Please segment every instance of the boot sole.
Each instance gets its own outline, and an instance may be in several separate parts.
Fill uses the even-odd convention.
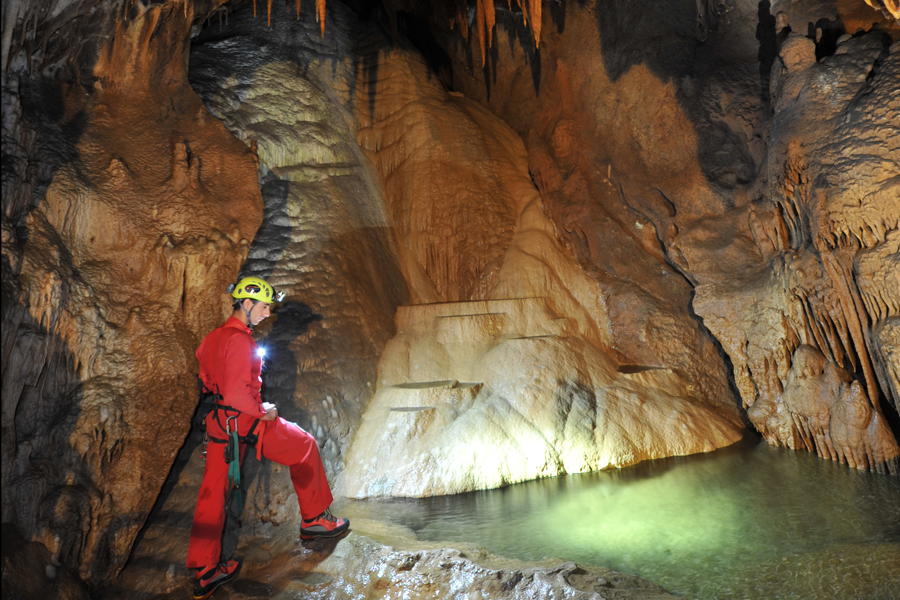
[[[242,561],[233,573],[232,573],[226,578],[217,581],[213,587],[202,595],[199,596],[195,594],[193,597],[194,600],[206,600],[222,585],[228,583],[236,578],[240,572],[242,567]]]
[[[338,537],[349,531],[349,525],[348,527],[339,531],[338,530],[321,533],[307,534],[300,533],[300,539],[305,541],[317,539],[327,539],[331,538]]]

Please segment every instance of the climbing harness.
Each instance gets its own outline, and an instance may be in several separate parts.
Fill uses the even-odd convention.
[[[236,421],[241,411],[221,402],[223,396],[216,391],[209,391],[200,379],[202,401],[196,419],[204,429],[204,448],[202,454],[203,460],[206,460],[208,443],[225,444],[224,458],[229,467],[228,473],[229,485],[226,502],[226,510],[231,518],[240,524],[240,517],[243,511],[243,493],[241,487],[240,443],[255,446],[258,441],[257,429],[260,419],[255,419],[246,435],[239,435]],[[206,417],[210,412],[214,412],[214,418],[226,435],[225,439],[210,436],[205,426]],[[224,427],[219,414],[220,410],[225,413],[225,422]],[[232,498],[237,506],[232,513]],[[233,415],[229,412],[238,413]]]
[[[230,464],[228,474],[231,489],[235,491],[236,495],[237,507],[235,518],[239,518],[243,511],[243,495],[240,488],[241,482],[239,439],[236,422],[233,431],[230,424],[237,419],[237,415],[226,418],[226,430],[227,442],[224,457],[226,464]]]

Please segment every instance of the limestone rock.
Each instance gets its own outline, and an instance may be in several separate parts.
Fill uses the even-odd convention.
[[[251,539],[239,550],[245,561],[240,577],[225,588],[234,594],[255,597],[299,596],[304,598],[372,600],[395,597],[469,598],[474,597],[510,599],[551,598],[589,600],[611,599],[624,600],[667,600],[674,598],[662,588],[637,576],[589,565],[581,565],[552,558],[526,563],[492,555],[483,548],[470,544],[459,544],[444,548],[412,539],[407,532],[396,532],[397,527],[374,521],[357,521],[365,533],[352,532],[339,540],[322,540],[299,544],[278,532]],[[139,589],[137,599],[188,594],[192,581],[192,572],[174,562],[180,560],[177,548],[157,546],[154,558],[143,553],[124,570],[121,578],[100,592],[97,600],[112,600]]]
[[[805,448],[822,456],[862,469],[875,468],[874,463],[886,463],[892,459],[894,448],[890,431],[883,417],[873,411],[871,403],[861,385],[836,363],[829,361],[816,347],[801,345],[795,350],[781,402],[777,405],[764,398],[754,404],[749,413],[755,423],[760,423],[762,429],[792,449]]]
[[[727,399],[731,394],[726,370],[715,344],[690,310],[693,275],[676,241],[688,223],[708,218],[712,229],[723,220],[714,215],[725,205],[710,182],[733,188],[753,178],[762,148],[753,141],[754,116],[745,85],[736,74],[721,77],[715,87],[687,72],[677,82],[659,70],[671,67],[664,55],[676,62],[673,47],[642,63],[640,59],[651,52],[653,35],[668,36],[667,27],[675,27],[686,52],[693,51],[696,15],[686,17],[667,4],[646,5],[640,17],[632,21],[625,3],[603,3],[594,7],[572,7],[559,17],[565,27],[551,26],[552,13],[545,13],[540,55],[536,55],[517,37],[522,25],[513,21],[504,22],[497,32],[498,57],[487,73],[466,68],[467,42],[451,36],[448,44],[454,67],[454,85],[468,97],[484,103],[524,139],[529,169],[555,231],[585,273],[597,283],[608,318],[609,343],[619,362],[679,369],[706,398]],[[709,105],[733,108],[743,111],[722,125],[699,113]],[[703,149],[704,163],[698,164],[698,150],[708,142],[716,151]],[[739,265],[748,261],[738,250],[732,260]],[[731,231],[716,232],[713,239],[727,239]],[[720,50],[733,56],[734,47]]]
[[[634,577],[590,567],[582,567],[572,562],[508,568],[481,565],[479,559],[457,549],[406,551],[375,543],[364,537],[354,536],[336,548],[335,552],[319,565],[319,569],[329,574],[331,579],[326,587],[320,584],[321,593],[301,584],[296,587],[316,597],[371,599],[404,595],[413,590],[427,589],[437,597],[460,600],[472,597],[525,600],[531,598],[585,600],[600,600],[606,598],[642,600],[664,600],[672,597],[664,589]]]
[[[891,124],[898,121],[897,22],[883,19],[861,3],[827,7],[811,4],[738,2],[701,13],[676,4],[608,2],[545,15],[540,54],[521,41],[521,24],[498,15],[496,58],[482,71],[466,62],[474,43],[450,34],[446,43],[454,68],[454,86],[499,114],[526,142],[530,168],[553,223],[586,271],[603,285],[616,349],[644,364],[668,365],[681,356],[704,356],[684,371],[709,373],[709,356],[679,304],[688,301],[704,330],[728,356],[736,387],[746,408],[761,398],[774,407],[780,402],[795,349],[802,343],[817,347],[861,385],[875,419],[884,422],[884,407],[897,408],[892,340],[896,271],[892,237],[898,224],[897,150]],[[880,448],[863,463],[874,469],[894,469],[896,434],[877,426],[872,434],[885,437],[856,449]],[[763,421],[753,422],[772,444],[793,444],[768,430]],[[779,409],[779,432],[790,428],[788,413]],[[693,350],[665,354],[674,343]],[[695,22],[707,25],[708,36],[694,29]],[[679,61],[678,52],[691,55],[691,61]],[[662,321],[651,336],[641,334]],[[808,22],[818,29],[805,37]],[[717,376],[700,378],[715,385]]]
[[[190,79],[214,114],[223,120],[232,133],[257,151],[266,222],[254,241],[241,273],[266,277],[275,287],[288,293],[284,305],[275,308],[273,318],[258,328],[256,341],[267,350],[264,397],[277,404],[283,417],[296,422],[317,437],[329,476],[338,473],[364,408],[373,393],[377,358],[392,332],[394,307],[406,301],[407,291],[398,262],[398,253],[379,178],[356,142],[357,120],[353,108],[356,74],[348,36],[356,19],[344,6],[334,10],[328,36],[322,41],[317,22],[307,13],[302,20],[276,15],[270,28],[247,7],[230,15],[227,29],[212,28],[194,41]],[[286,476],[276,486],[292,489]]]
[[[900,57],[893,51],[887,55],[881,34],[874,33],[840,41],[837,52],[793,75],[789,70],[775,97],[775,126],[769,160],[772,174],[771,196],[777,207],[761,205],[751,212],[751,230],[770,273],[727,290],[723,286],[699,287],[694,306],[729,352],[744,402],[756,427],[773,443],[815,449],[820,455],[874,470],[896,470],[900,449],[886,424],[882,396],[896,409],[896,364],[890,334],[882,341],[881,332],[890,331],[897,316],[896,230],[900,221],[900,188],[897,183],[900,146],[895,138],[884,135],[885,126],[900,116],[900,102],[889,91],[900,85]],[[795,352],[800,344],[813,346],[856,381],[853,393],[813,394],[819,405],[795,413],[785,403]],[[810,411],[828,415],[829,427],[856,432],[848,437],[858,441],[852,453],[837,451],[793,421],[806,418]],[[742,325],[733,315],[744,314]]]
[[[709,451],[741,439],[738,416],[723,414],[697,400],[686,380],[670,369],[637,369],[620,372],[613,360],[579,336],[572,320],[551,311],[547,297],[402,307],[397,316],[398,334],[385,349],[380,366],[378,390],[363,419],[338,490],[351,497],[383,496],[428,496],[491,488],[539,477],[625,466],[647,459]]]
[[[644,308],[645,326],[634,353],[617,348],[607,290],[587,273],[560,241],[526,169],[527,156],[521,141],[503,124],[465,98],[448,94],[428,80],[424,64],[409,53],[397,51],[379,54],[376,87],[385,94],[374,110],[362,103],[360,141],[384,176],[387,196],[398,225],[398,243],[411,245],[400,257],[419,305],[400,307],[396,319],[398,335],[387,345],[380,361],[377,392],[365,414],[338,489],[354,498],[375,495],[424,496],[495,487],[537,477],[627,465],[649,458],[711,450],[738,441],[741,427],[739,412],[715,381],[700,384],[696,375],[678,367],[692,363],[714,373],[720,364],[703,356],[682,356],[671,343],[685,325],[655,306]],[[440,185],[447,173],[422,146],[461,165],[453,169],[493,193],[473,207],[467,187]],[[443,235],[420,252],[415,250],[417,235]],[[448,267],[461,258],[471,271]],[[619,363],[633,367],[635,372],[618,374]],[[456,239],[473,240],[471,246],[460,246]],[[478,131],[478,135],[461,136],[457,131]],[[435,303],[449,298],[468,302]],[[652,355],[650,366],[638,361]],[[488,248],[478,240],[495,240]]]
[[[125,563],[187,432],[197,402],[194,351],[201,337],[225,316],[224,285],[235,277],[261,219],[261,205],[251,153],[212,118],[186,83],[181,41],[191,26],[182,6],[141,7],[107,39],[106,56],[117,56],[116,61],[86,65],[94,69],[97,85],[89,91],[76,84],[54,85],[22,75],[18,82],[23,119],[18,135],[30,136],[34,162],[43,166],[38,178],[46,188],[28,198],[40,185],[10,186],[4,173],[2,425],[3,521],[15,524],[27,540],[41,542],[56,560],[93,587],[114,576]],[[135,65],[145,60],[162,66],[156,75]],[[15,177],[34,176],[26,169]],[[4,107],[11,100],[5,87]]]

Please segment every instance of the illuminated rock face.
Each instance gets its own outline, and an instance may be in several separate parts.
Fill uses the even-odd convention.
[[[561,242],[528,173],[525,146],[507,126],[470,100],[444,91],[414,54],[396,51],[378,56],[376,89],[381,93],[373,107],[360,101],[360,142],[382,173],[401,251],[401,264],[417,304],[397,309],[397,333],[382,353],[376,392],[356,436],[338,491],[351,496],[390,495],[423,496],[489,488],[543,476],[629,465],[650,458],[707,451],[738,441],[742,427],[739,412],[728,391],[724,371],[712,345],[701,337],[684,306],[658,297],[629,303],[620,297],[616,310],[633,315],[643,332],[621,348],[611,323],[610,288],[588,275]],[[686,290],[684,280],[665,268],[676,296]]]
[[[642,336],[640,322],[646,306],[665,306],[681,328],[689,318],[676,312],[684,301],[722,347],[731,364],[735,386],[754,426],[773,444],[808,449],[863,469],[897,471],[900,451],[884,415],[897,410],[897,231],[899,223],[898,138],[887,133],[900,117],[898,51],[899,26],[862,4],[840,3],[838,22],[814,4],[736,2],[724,12],[669,3],[607,2],[546,12],[539,56],[523,40],[513,15],[499,15],[495,55],[484,70],[468,67],[477,44],[449,37],[455,87],[501,116],[526,142],[529,165],[548,213],[586,271],[605,288],[615,348],[648,364],[673,364],[645,357],[654,340],[685,339],[685,335]],[[828,416],[815,433],[804,425],[806,413],[794,412],[783,399],[796,350],[802,343],[816,348],[857,384],[857,392],[821,400],[814,412]],[[841,451],[820,440],[837,431],[854,431]],[[853,37],[841,33],[871,28],[875,19],[879,30]],[[815,41],[805,36],[808,22],[820,27]],[[666,272],[681,274],[690,284],[683,286]]]
[[[619,368],[613,359],[579,335],[576,322],[551,310],[552,298],[528,298],[402,307],[397,312],[397,335],[386,348],[379,367],[378,390],[364,416],[343,476],[343,493],[353,497],[384,496],[429,496],[492,488],[539,477],[625,466],[647,459],[707,451],[733,443],[741,438],[739,418],[702,403],[686,380],[671,369]]]

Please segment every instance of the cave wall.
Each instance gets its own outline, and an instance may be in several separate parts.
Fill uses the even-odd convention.
[[[399,305],[489,303],[532,295],[554,299],[530,326],[558,318],[603,355],[590,366],[604,383],[629,381],[636,403],[666,389],[727,421],[720,440],[701,451],[725,444],[739,428],[738,395],[754,426],[772,443],[808,449],[863,469],[896,470],[898,445],[886,422],[898,399],[898,143],[891,124],[898,122],[898,25],[858,2],[817,3],[577,2],[546,5],[537,50],[522,13],[497,7],[497,25],[483,65],[471,21],[465,37],[441,11],[402,21],[423,7],[403,3],[399,33],[415,37],[418,49],[390,42],[390,19],[362,25],[347,7],[331,2],[324,20],[277,11],[271,23],[217,8],[217,2],[116,5],[58,1],[35,7],[19,2],[4,3],[2,428],[3,520],[46,547],[50,560],[95,586],[117,575],[175,463],[157,512],[173,506],[173,525],[189,518],[201,463],[194,445],[176,462],[196,401],[194,348],[228,313],[223,287],[241,273],[267,276],[289,299],[256,334],[271,352],[265,385],[286,416],[318,435],[330,475],[339,474],[376,387],[378,361],[395,333],[394,312]],[[264,465],[251,492],[249,517],[276,526],[295,520],[286,478]],[[584,388],[548,396],[564,408],[562,422],[592,422]],[[169,532],[146,548],[181,555]],[[586,469],[615,464],[572,452]],[[432,330],[400,317],[426,342]],[[404,364],[402,351],[384,364],[384,373]],[[431,35],[413,34],[432,17]],[[551,474],[541,462],[533,475]]]
[[[674,339],[685,339],[685,330],[721,349],[750,421],[771,443],[810,450],[860,468],[896,471],[899,449],[887,421],[896,418],[896,351],[894,347],[897,277],[894,233],[898,228],[897,139],[888,123],[898,120],[896,56],[897,21],[852,1],[811,5],[792,3],[605,2],[551,6],[544,12],[539,49],[520,12],[497,9],[495,39],[482,65],[477,31],[465,38],[455,32],[436,31],[452,65],[452,86],[489,107],[524,137],[529,155],[529,167],[558,228],[590,273],[609,289],[610,305],[624,309],[612,325],[623,350],[651,362],[662,357],[628,346],[642,337],[636,327],[651,307],[671,313],[681,329]],[[816,382],[816,400],[801,404],[784,401],[796,349],[801,346],[816,348],[826,359],[819,370],[798,367]],[[669,363],[695,355],[696,343],[672,347]]]
[[[353,105],[362,91],[356,77],[360,66],[353,49],[356,16],[339,3],[328,13],[325,37],[313,15],[275,14],[270,21],[254,16],[250,5],[229,13],[228,22],[219,27],[215,18],[192,42],[190,81],[213,115],[258,154],[260,187],[264,204],[264,222],[251,246],[241,274],[261,276],[287,295],[284,303],[276,307],[270,320],[257,327],[256,342],[266,349],[265,398],[281,406],[280,414],[316,435],[329,477],[343,469],[344,456],[375,385],[377,358],[394,330],[393,317],[396,307],[407,302],[409,293],[402,273],[394,227],[386,205],[381,178],[356,142],[358,119]]]
[[[194,351],[202,336],[226,316],[228,306],[223,285],[235,277],[261,221],[262,209],[253,154],[212,117],[187,84],[185,67],[192,8],[170,4],[147,7],[139,4],[123,15],[119,6],[97,5],[85,43],[96,50],[86,62],[73,61],[67,72],[57,73],[47,64],[25,64],[24,52],[11,52],[10,74],[3,79],[3,262],[2,447],[3,523],[17,527],[26,539],[40,541],[50,551],[52,564],[72,570],[92,587],[114,576],[123,566],[186,435],[197,401]],[[48,35],[60,24],[41,14],[41,34]]]
[[[384,178],[386,199],[394,217],[405,272],[418,296],[396,312],[397,333],[381,355],[376,391],[354,441],[338,491],[353,497],[389,495],[424,496],[492,488],[534,478],[627,465],[651,458],[708,451],[738,441],[742,428],[740,413],[729,395],[709,391],[727,385],[723,365],[716,355],[694,357],[695,372],[663,359],[647,363],[620,350],[613,335],[606,290],[585,272],[570,249],[560,241],[528,169],[528,157],[520,137],[493,114],[459,93],[448,91],[413,46],[402,44],[362,59],[371,69],[363,84],[374,91],[374,100],[359,98],[360,143]],[[632,345],[672,345],[676,340],[658,327]]]

